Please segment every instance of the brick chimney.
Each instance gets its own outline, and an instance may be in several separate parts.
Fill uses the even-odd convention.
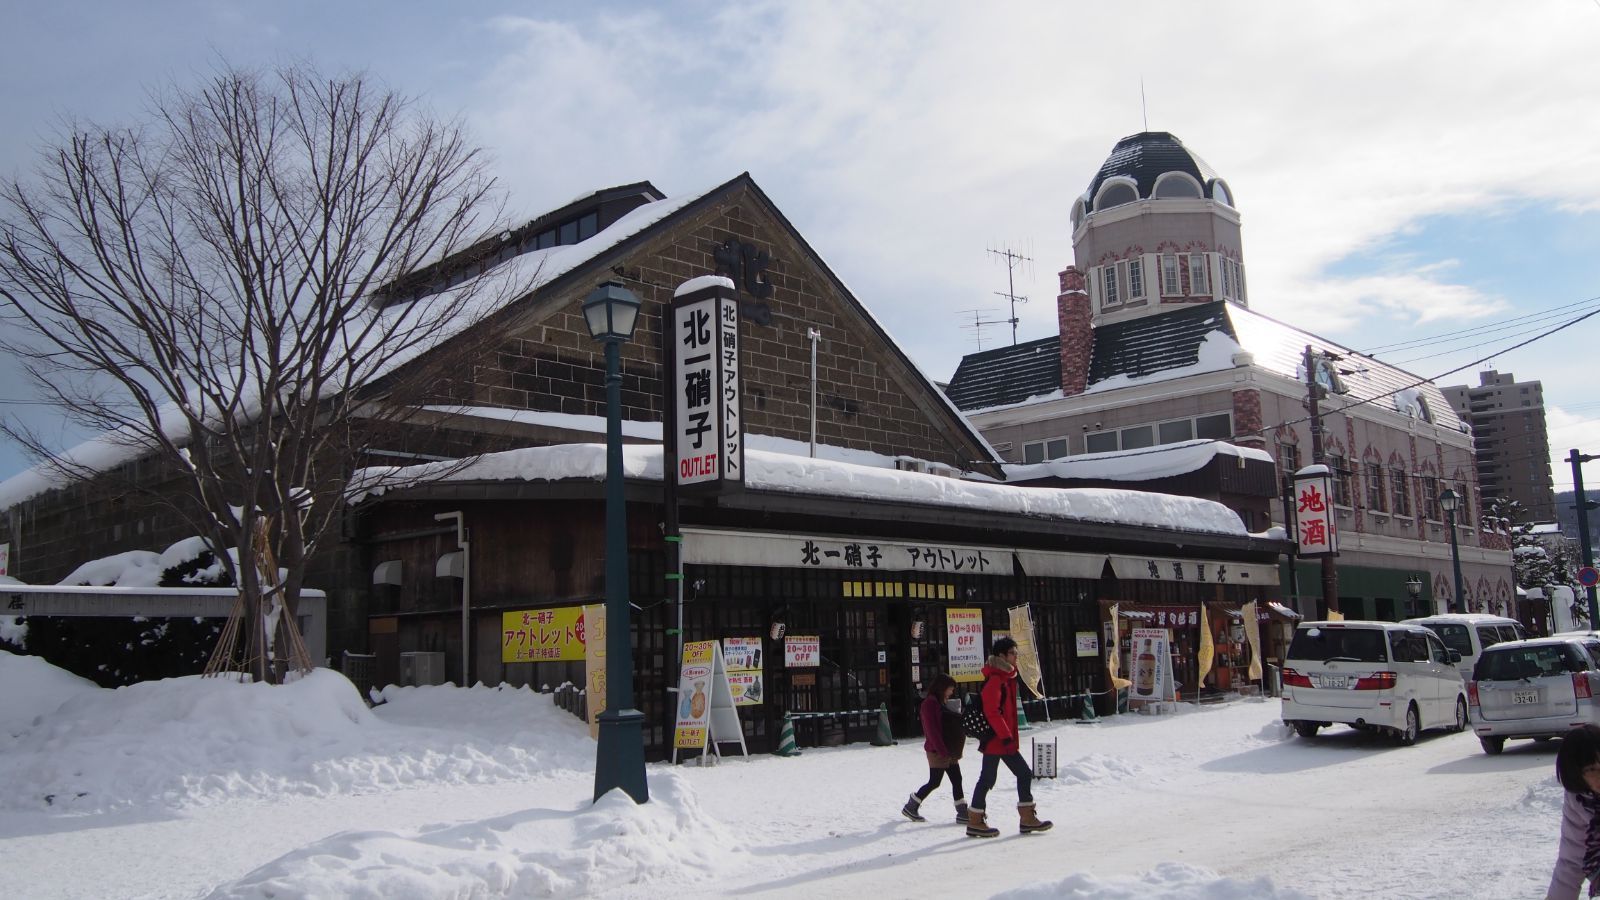
[[[1093,344],[1090,301],[1085,288],[1085,276],[1073,265],[1069,265],[1060,275],[1060,293],[1058,297],[1058,322],[1060,341],[1061,383],[1064,396],[1075,396],[1085,392]]]

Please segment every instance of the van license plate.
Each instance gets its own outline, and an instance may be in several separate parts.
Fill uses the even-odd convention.
[[[1325,688],[1331,688],[1344,689],[1348,686],[1347,676],[1343,675],[1332,675],[1324,674],[1319,676],[1313,676],[1314,682],[1318,687]]]
[[[1514,691],[1512,699],[1514,705],[1525,705],[1537,704],[1539,701],[1539,693],[1535,690]]]

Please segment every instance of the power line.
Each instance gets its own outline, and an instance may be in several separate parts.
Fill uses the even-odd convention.
[[[1563,330],[1600,313],[1600,308],[1596,308],[1519,343],[1503,348],[1497,352],[1434,376],[1422,378],[1387,392],[1365,399],[1356,401],[1341,408],[1327,410],[1329,414],[1340,413],[1390,397],[1410,389],[1435,382],[1443,378],[1489,361],[1495,357],[1521,348]],[[1260,433],[1264,435],[1269,431],[1309,421],[1311,417],[1307,416],[1299,419],[1284,421],[1268,428],[1264,427]]]
[[[1544,320],[1559,318],[1558,314],[1577,308],[1600,302],[1600,297],[1590,298],[1494,322],[1487,323],[1456,331],[1382,345],[1361,352],[1372,357],[1382,353],[1441,343],[1456,337],[1469,337],[1503,328],[1508,325],[1525,324],[1532,320]]]

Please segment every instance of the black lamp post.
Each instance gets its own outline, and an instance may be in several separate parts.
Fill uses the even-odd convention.
[[[1439,504],[1445,513],[1449,532],[1454,578],[1454,601],[1453,612],[1465,612],[1462,574],[1455,522],[1455,515],[1459,502],[1459,497],[1451,488],[1446,488],[1438,497]]]
[[[624,486],[622,461],[620,345],[632,337],[642,301],[619,282],[611,281],[599,285],[583,302],[583,312],[592,337],[605,345],[607,412],[605,585],[606,591],[606,708],[599,714],[594,796],[596,801],[613,788],[622,788],[637,804],[648,802],[642,735],[643,714],[634,707]]]
[[[1412,574],[1405,583],[1405,586],[1410,599],[1410,611],[1412,616],[1416,616],[1422,614],[1418,607],[1418,603],[1420,596],[1423,583],[1420,575]]]

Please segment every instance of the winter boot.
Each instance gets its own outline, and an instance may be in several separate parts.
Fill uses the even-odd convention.
[[[919,809],[921,800],[913,793],[909,797],[907,802],[901,811],[904,816],[913,821],[920,822],[926,821],[925,817],[920,814]]]
[[[1018,805],[1020,821],[1020,830],[1022,834],[1027,834],[1047,831],[1053,827],[1053,822],[1047,820],[1041,821],[1037,816],[1033,802]]]
[[[998,829],[990,827],[986,824],[984,811],[975,809],[969,809],[965,834],[969,837],[988,838],[997,837],[1000,833]]]
[[[962,800],[955,800],[955,823],[964,825],[968,823],[969,817],[969,809],[967,803]]]

